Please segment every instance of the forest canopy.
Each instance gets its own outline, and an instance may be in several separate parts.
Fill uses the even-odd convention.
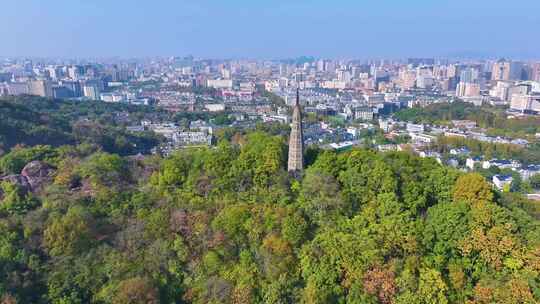
[[[536,218],[525,211],[530,203],[521,197],[498,193],[479,174],[465,174],[438,164],[433,159],[423,159],[404,153],[382,153],[358,149],[343,153],[318,152],[300,180],[292,179],[286,172],[286,142],[284,137],[256,132],[237,136],[235,142],[223,140],[214,148],[181,150],[168,157],[124,157],[102,151],[89,151],[80,146],[19,148],[0,159],[4,173],[16,174],[24,162],[38,162],[51,173],[32,186],[5,180],[2,184],[0,230],[0,291],[5,303],[535,303],[540,300],[540,227]]]
[[[227,128],[221,129],[217,146],[179,150],[166,157],[155,155],[139,156],[160,142],[153,134],[134,135],[125,131],[125,126],[144,117],[152,117],[158,121],[163,114],[144,107],[48,100],[32,96],[0,100],[0,140],[3,152],[0,156],[0,303],[52,303],[57,304],[86,303],[113,304],[136,303],[427,303],[538,303],[540,299],[540,230],[538,205],[516,193],[499,193],[479,174],[462,172],[404,152],[379,153],[368,149],[355,149],[340,153],[309,148],[306,152],[306,169],[300,177],[294,178],[287,173],[287,127],[283,125],[258,125],[255,131],[249,132]],[[492,153],[520,153],[502,147]],[[487,147],[479,146],[474,152],[486,153]],[[533,178],[531,185],[540,184]]]

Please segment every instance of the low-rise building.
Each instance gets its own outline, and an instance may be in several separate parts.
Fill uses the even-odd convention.
[[[501,191],[506,189],[510,187],[513,181],[513,179],[511,175],[495,175],[494,177],[493,175],[492,181],[496,188]]]
[[[475,121],[467,120],[452,120],[452,124],[455,128],[464,129],[473,129],[477,127],[477,123]]]
[[[221,104],[206,104],[204,105],[205,109],[209,111],[210,112],[221,112],[225,110],[225,104],[219,103]]]
[[[233,81],[230,79],[208,79],[207,82],[207,87],[218,89],[232,89],[233,85]]]
[[[459,166],[459,162],[458,160],[454,158],[450,158],[449,160],[448,158],[447,164],[452,167],[457,168]]]
[[[531,165],[529,166],[525,166],[521,168],[518,172],[519,172],[522,179],[525,180],[529,180],[532,176],[540,174],[540,165]]]
[[[477,164],[480,165],[482,165],[482,158],[480,157],[470,157],[466,159],[466,167],[470,169],[470,170],[474,170]]]
[[[496,167],[500,169],[513,169],[515,170],[521,167],[521,165],[519,162],[512,160],[502,160],[492,159],[494,160],[483,161],[482,166],[483,169],[488,169],[492,167]]]
[[[186,131],[182,132],[178,132],[174,133],[172,139],[175,146],[203,145],[211,145],[212,141],[212,135],[205,131]]]
[[[425,129],[423,124],[419,124],[407,123],[406,128],[407,131],[411,133],[417,133],[424,132]]]
[[[453,155],[466,155],[470,154],[470,150],[468,148],[464,147],[460,148],[454,148],[450,150],[450,154]]]
[[[412,142],[418,144],[427,144],[432,143],[436,141],[436,137],[422,133],[409,133]]]

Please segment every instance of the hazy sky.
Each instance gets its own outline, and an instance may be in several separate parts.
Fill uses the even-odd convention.
[[[540,0],[324,0],[143,0],[0,0],[0,55],[19,56],[106,57],[164,56],[192,54],[199,57],[220,57],[280,58],[307,55],[319,57],[362,58],[392,58],[412,56],[446,56],[458,54],[470,54],[540,58]]]

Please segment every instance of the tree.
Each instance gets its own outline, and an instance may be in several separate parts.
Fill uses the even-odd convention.
[[[444,304],[449,302],[446,296],[446,293],[448,289],[446,285],[440,272],[432,269],[421,269],[420,273],[418,291],[418,295],[422,301],[419,303],[432,304]]]
[[[366,293],[374,295],[378,298],[379,302],[383,304],[387,304],[392,303],[397,292],[397,287],[395,281],[395,275],[392,270],[387,269],[383,269],[376,267],[367,272],[364,276],[363,284],[365,289]]]
[[[75,206],[70,208],[64,216],[58,215],[54,217],[44,231],[44,243],[50,255],[55,256],[76,254],[82,252],[90,247],[93,241],[92,220],[91,216],[81,207]]]
[[[105,153],[96,153],[90,157],[80,166],[79,171],[81,176],[90,180],[93,186],[98,187],[111,187],[120,185],[130,178],[128,173],[126,160],[117,155]]]
[[[19,186],[9,182],[5,181],[0,183],[0,195],[4,197],[0,202],[0,210],[4,210],[10,214],[23,214],[39,206],[39,201],[25,190]]]
[[[540,189],[540,174],[537,174],[530,177],[529,182],[531,186],[535,189]]]
[[[302,183],[302,187],[300,192],[299,203],[304,212],[316,223],[322,223],[330,220],[339,214],[348,213],[344,201],[340,196],[339,191],[339,186],[336,180],[331,176],[316,169],[308,169]]]
[[[112,301],[113,304],[155,304],[159,303],[158,292],[149,280],[145,278],[137,277],[133,277],[135,278],[128,279],[121,282],[118,287],[118,290]]]
[[[58,153],[55,149],[50,146],[37,146],[29,148],[21,148],[21,147],[14,149],[9,153],[0,158],[0,172],[3,172],[5,174],[20,174],[25,165],[32,161],[38,160],[42,161],[46,161],[52,163],[56,163]]]
[[[470,173],[459,177],[454,187],[453,198],[454,196],[454,201],[465,201],[474,204],[479,203],[492,202],[494,197],[493,192],[491,187],[485,180],[482,176],[476,173]]]
[[[285,170],[286,150],[285,138],[258,131],[234,130],[215,147],[186,149],[165,156],[126,157],[103,152],[102,143],[112,147],[128,146],[129,138],[104,128],[101,143],[54,148],[54,153],[42,159],[57,167],[54,181],[45,181],[42,190],[30,193],[9,183],[3,184],[0,210],[0,295],[10,295],[20,303],[288,303],[410,304],[443,303],[540,303],[540,241],[539,208],[520,193],[494,193],[486,180],[477,174],[467,174],[406,153],[380,153],[366,149],[339,152],[315,150],[302,178],[292,179]],[[106,106],[84,104],[80,109],[100,121],[118,117]],[[63,115],[82,116],[71,112],[73,104],[42,103]],[[0,118],[0,134],[6,134],[6,119]],[[14,156],[26,154],[10,146]],[[129,122],[116,121],[113,129]],[[197,114],[180,114],[190,119]],[[463,115],[458,111],[447,115]]]

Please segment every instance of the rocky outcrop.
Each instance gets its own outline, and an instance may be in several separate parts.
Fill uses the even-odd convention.
[[[0,177],[0,182],[8,182],[17,186],[22,193],[32,192],[36,192],[42,189],[44,185],[49,184],[52,180],[52,176],[54,172],[53,168],[47,164],[39,161],[32,161],[25,166],[20,174],[11,175]],[[4,197],[1,189],[0,188],[0,200]]]
[[[30,188],[30,184],[29,184],[27,179],[25,176],[18,174],[16,175],[10,175],[0,178],[0,182],[8,182],[13,184],[16,185],[22,189],[26,189],[29,190]]]
[[[2,177],[0,177],[0,183],[7,182],[8,182],[17,186],[22,193],[26,193],[30,191],[31,189],[30,185],[28,182],[27,178],[19,174],[17,175],[10,175]],[[4,196],[4,194],[1,188],[0,189],[0,200],[2,200]]]
[[[52,181],[52,174],[54,170],[52,167],[45,163],[38,161],[32,161],[25,166],[22,171],[21,175],[26,178],[27,182],[29,185],[31,191],[39,191],[46,184]]]

